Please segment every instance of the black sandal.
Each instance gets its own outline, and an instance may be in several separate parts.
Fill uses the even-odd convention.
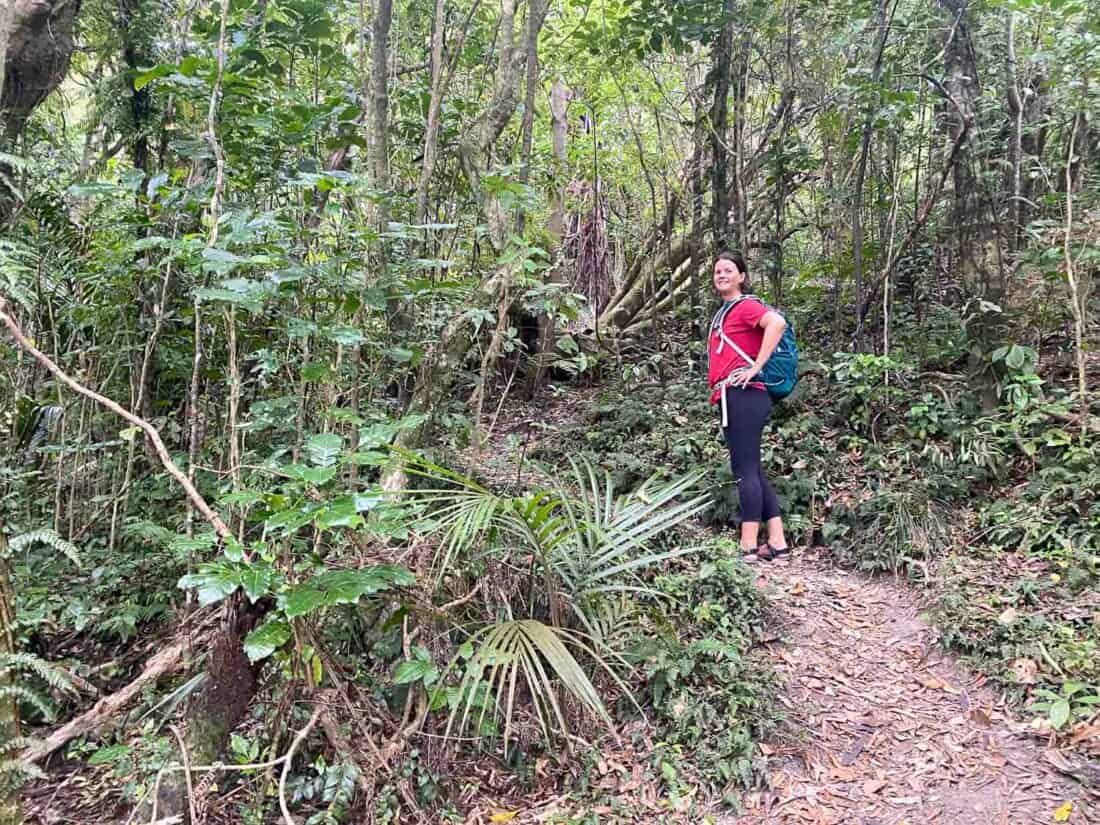
[[[757,557],[769,561],[779,557],[790,553],[790,547],[777,548],[768,543],[766,543],[759,546],[756,553]]]
[[[755,549],[740,547],[740,559],[746,563],[755,563],[760,560],[769,560],[772,556],[762,556],[760,547]]]

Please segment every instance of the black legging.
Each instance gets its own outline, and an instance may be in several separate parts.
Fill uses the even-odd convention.
[[[762,470],[760,452],[763,427],[772,409],[772,402],[768,392],[760,389],[728,387],[725,391],[728,416],[724,434],[730,454],[730,462],[733,476],[738,482],[740,509],[742,521],[755,522],[766,521],[780,515],[779,506],[773,489]]]

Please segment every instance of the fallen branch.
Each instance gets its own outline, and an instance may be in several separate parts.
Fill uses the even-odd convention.
[[[86,712],[55,731],[45,739],[32,745],[23,751],[19,759],[30,762],[37,761],[56,751],[74,738],[94,732],[137,697],[146,686],[156,682],[159,678],[176,670],[182,663],[188,643],[180,641],[162,650],[149,659],[140,675],[133,681],[118,691],[102,699]]]
[[[8,311],[7,301],[0,296],[0,321],[4,324],[19,347],[75,392],[110,410],[133,425],[141,429],[153,445],[157,455],[165,469],[182,488],[191,502],[213,527],[220,538],[224,540],[232,536],[228,526],[210,506],[187,477],[172,460],[157,430],[152,424],[127,410],[114,401],[84,386],[68,375],[46,355],[37,349],[22,331]]]

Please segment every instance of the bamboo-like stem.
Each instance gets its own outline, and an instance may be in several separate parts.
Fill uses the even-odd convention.
[[[235,309],[231,307],[225,311],[227,335],[227,364],[230,380],[228,403],[228,417],[226,428],[229,439],[229,471],[234,491],[241,487],[241,454],[238,436],[238,426],[241,385],[237,347],[237,330]],[[242,532],[244,520],[242,516],[238,528]]]
[[[167,308],[167,300],[172,270],[169,262],[162,282],[159,305],[155,311],[154,327],[144,348],[142,362],[132,405],[134,410],[143,410],[148,382],[148,375],[152,359],[163,325],[163,321]],[[109,552],[113,552],[116,543],[118,521],[120,510],[123,522],[127,514],[131,490],[137,440],[130,438],[124,477],[120,491],[113,504],[108,546]]]

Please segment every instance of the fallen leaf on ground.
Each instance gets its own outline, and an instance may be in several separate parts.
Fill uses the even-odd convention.
[[[877,779],[864,781],[862,788],[864,794],[869,796],[873,795],[883,788],[888,784],[885,780]]]

